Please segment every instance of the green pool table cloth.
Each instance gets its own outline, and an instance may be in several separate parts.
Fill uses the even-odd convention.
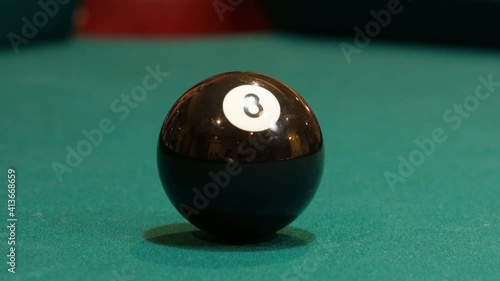
[[[5,222],[1,234],[2,280],[313,280],[500,280],[500,55],[499,51],[376,42],[351,54],[349,63],[341,47],[342,39],[307,38],[275,34],[176,40],[76,39],[61,43],[27,46],[17,54],[7,48],[0,50],[1,138],[0,145],[2,184],[0,218]],[[234,70],[247,70],[265,73],[288,83],[306,99],[315,112],[322,126],[326,150],[326,165],[321,185],[311,205],[296,221],[273,238],[259,243],[233,244],[213,241],[187,223],[169,202],[161,186],[156,167],[156,148],[159,130],[166,114],[178,97],[198,81],[214,74]],[[8,168],[15,171],[15,208],[9,207]],[[11,247],[15,247],[15,264],[10,263]],[[15,273],[7,271],[14,266]]]

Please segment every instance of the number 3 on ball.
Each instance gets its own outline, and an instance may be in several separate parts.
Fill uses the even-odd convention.
[[[242,86],[238,86],[227,93],[223,101],[223,111],[227,119],[235,126],[243,130],[253,132],[263,131],[272,128],[279,119],[281,112],[280,104],[274,95],[268,89],[253,85],[244,85]]]

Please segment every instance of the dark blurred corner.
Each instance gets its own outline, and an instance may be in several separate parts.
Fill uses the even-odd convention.
[[[361,0],[323,0],[311,1],[289,0],[261,0],[273,25],[280,30],[311,34],[346,36],[355,36],[360,33],[372,37],[402,40],[420,41],[500,47],[500,0],[494,0]],[[390,13],[391,7],[394,13]]]
[[[19,48],[24,45],[30,42],[37,41],[61,39],[68,37],[72,31],[74,13],[80,1],[76,0],[0,0],[0,45],[13,45]]]

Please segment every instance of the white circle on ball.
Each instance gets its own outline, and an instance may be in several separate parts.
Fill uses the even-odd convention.
[[[259,86],[253,85],[243,85],[235,88],[227,93],[223,101],[223,111],[227,119],[235,126],[245,131],[256,132],[262,131],[273,128],[280,117],[281,111],[280,105],[276,97],[268,90]]]

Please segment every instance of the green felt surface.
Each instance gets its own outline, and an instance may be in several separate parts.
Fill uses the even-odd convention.
[[[1,280],[369,280],[498,280],[500,276],[500,134],[499,125],[500,87],[455,130],[443,118],[444,112],[474,93],[479,76],[493,75],[493,80],[500,81],[500,53],[475,50],[373,43],[347,63],[336,40],[318,40],[272,35],[201,39],[186,41],[119,41],[80,39],[64,43],[24,48],[17,56],[7,49],[0,52],[0,177],[6,179],[8,167],[17,169],[17,214],[16,275],[7,272],[7,230],[2,226],[0,246]],[[272,240],[246,245],[224,245],[201,239],[202,234],[189,226],[169,203],[160,184],[156,169],[156,141],[162,121],[174,101],[187,89],[200,80],[217,73],[232,70],[250,70],[268,74],[286,82],[304,96],[320,119],[327,148],[325,174],[317,196],[301,217]],[[104,117],[112,120],[115,129],[76,167],[59,181],[51,165],[66,160],[66,146],[75,147],[84,137],[81,131],[97,128]],[[383,174],[387,171],[397,173],[399,155],[406,157],[416,148],[413,140],[429,138],[435,128],[442,128],[448,137],[404,182],[389,186]],[[143,82],[147,65],[171,74],[122,120],[110,107],[114,100]],[[7,183],[3,179],[1,189],[0,218],[7,225]]]

